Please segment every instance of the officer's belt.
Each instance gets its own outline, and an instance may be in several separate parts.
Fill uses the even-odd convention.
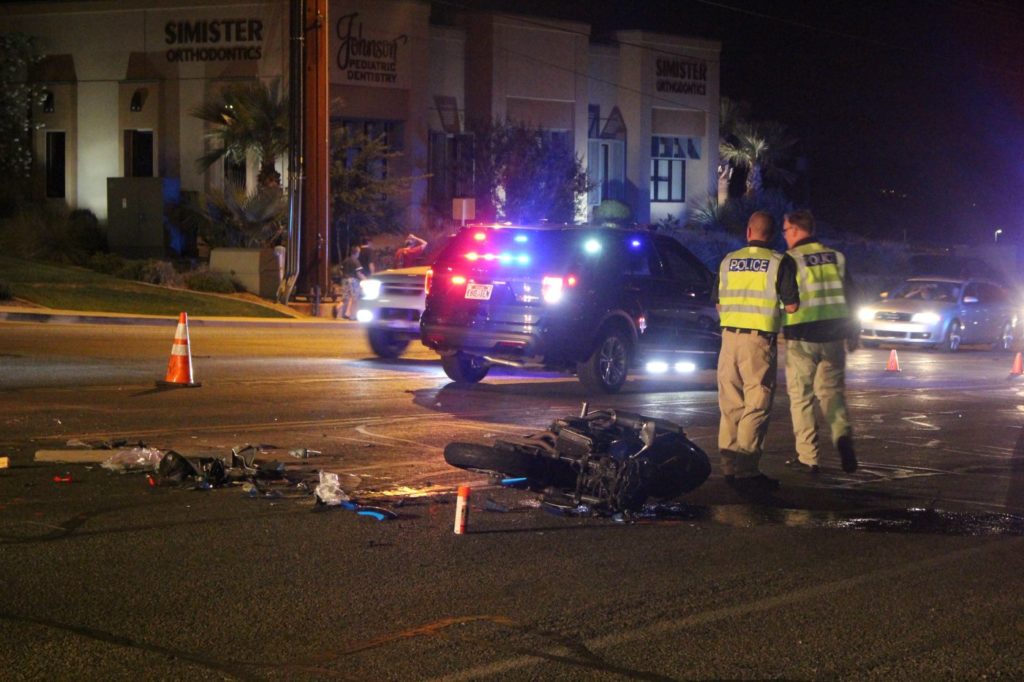
[[[730,327],[722,327],[722,330],[740,334],[752,334],[771,340],[775,340],[777,336],[777,333],[767,332],[762,330]]]

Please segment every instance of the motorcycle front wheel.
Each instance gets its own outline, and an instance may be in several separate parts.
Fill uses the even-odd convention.
[[[458,442],[451,442],[444,448],[444,458],[447,463],[458,468],[486,473],[496,473],[514,477],[527,477],[531,475],[535,458],[529,454],[510,449],[499,450],[494,447],[472,443]]]

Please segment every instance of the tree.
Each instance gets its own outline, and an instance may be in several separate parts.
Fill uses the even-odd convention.
[[[785,127],[775,122],[764,122],[756,123],[744,122],[737,125],[734,131],[734,141],[726,141],[720,144],[720,157],[723,163],[746,171],[746,196],[752,196],[761,191],[765,178],[787,183],[792,182],[793,174],[781,167],[781,163],[788,158],[791,150],[796,141],[787,135]]]
[[[478,208],[483,217],[522,223],[534,223],[545,219],[556,222],[573,222],[578,205],[591,187],[580,157],[574,153],[570,139],[562,135],[553,135],[521,123],[496,120],[472,122],[470,128],[474,135],[475,192]]]
[[[388,145],[385,135],[374,136],[361,132],[353,132],[347,126],[333,130],[331,145],[330,182],[332,216],[335,229],[334,240],[339,256],[347,252],[354,237],[401,231],[407,231],[401,219],[401,208],[396,200],[409,194],[414,178],[398,176],[389,171],[389,162],[401,156],[400,152],[394,150]]]
[[[260,188],[248,192],[242,187],[228,186],[222,191],[213,191],[207,194],[202,207],[183,206],[183,222],[187,226],[195,229],[200,237],[211,247],[264,248],[270,247],[283,235],[287,214],[287,197],[282,191],[271,188]]]
[[[21,33],[0,34],[0,175],[7,181],[19,181],[29,177],[32,165],[31,131],[33,127],[31,119],[31,107],[34,102],[41,102],[42,89],[28,82],[28,68],[40,59],[35,50],[34,39]]]
[[[729,188],[736,167],[721,156],[721,150],[725,144],[733,144],[737,142],[736,134],[737,129],[748,122],[750,111],[749,103],[737,102],[723,96],[720,100],[719,139],[720,156],[717,171],[718,175],[717,190],[717,204],[724,207],[729,198]]]
[[[238,163],[244,163],[250,150],[259,158],[260,166],[258,181],[260,187],[280,187],[281,177],[275,168],[276,159],[286,153],[288,148],[289,106],[287,96],[281,92],[280,81],[276,80],[269,83],[258,81],[230,86],[224,89],[217,98],[206,102],[192,110],[192,115],[211,125],[206,137],[212,144],[211,149],[196,161],[202,172],[222,158]]]

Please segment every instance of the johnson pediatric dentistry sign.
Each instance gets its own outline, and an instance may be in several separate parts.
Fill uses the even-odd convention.
[[[348,12],[331,18],[333,29],[330,46],[331,56],[331,82],[339,84],[404,88],[409,88],[408,66],[410,37],[399,22],[392,17],[380,17],[362,12]]]

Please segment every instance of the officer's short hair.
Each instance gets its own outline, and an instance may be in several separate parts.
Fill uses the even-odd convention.
[[[766,241],[771,239],[775,233],[775,221],[773,216],[766,211],[758,210],[753,213],[748,220],[748,226],[752,227]]]
[[[800,209],[790,212],[785,215],[785,221],[790,223],[796,225],[811,235],[815,234],[816,223],[813,215],[810,210],[803,209]]]

